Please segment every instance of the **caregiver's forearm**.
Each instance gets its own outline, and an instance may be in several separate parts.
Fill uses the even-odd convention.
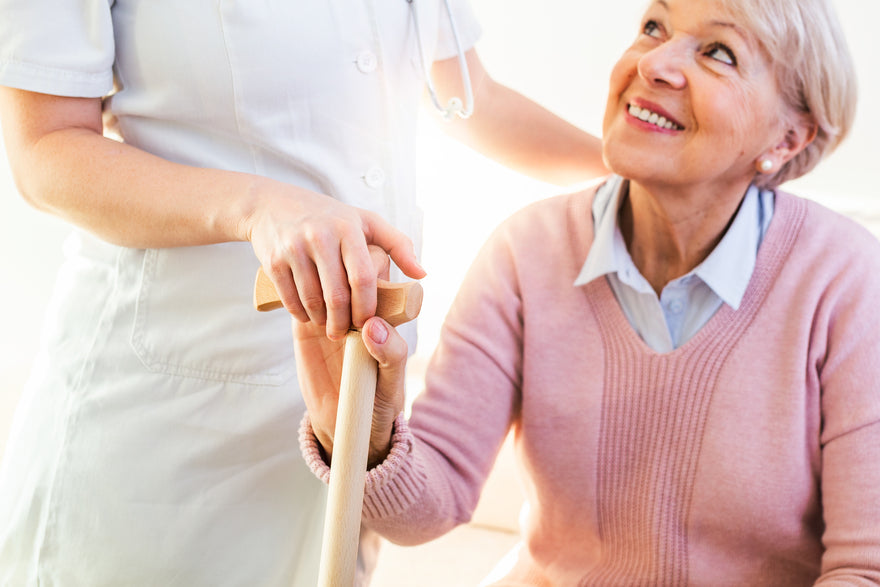
[[[493,80],[483,67],[475,51],[467,51],[467,60],[474,93],[474,112],[467,120],[453,120],[442,126],[447,133],[481,153],[512,169],[540,180],[561,185],[569,185],[607,174],[601,155],[601,140],[587,133],[510,88]],[[457,59],[449,59],[435,64],[432,70],[437,87],[444,97],[452,95],[464,96]]]
[[[101,99],[67,98],[1,88],[0,103],[6,147],[15,180],[21,194],[33,206],[75,224],[115,244],[134,247],[186,246],[247,239],[245,222],[261,197],[265,197],[271,182],[251,175],[179,165],[102,136]]]

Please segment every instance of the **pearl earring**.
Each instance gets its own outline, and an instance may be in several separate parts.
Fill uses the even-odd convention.
[[[759,165],[760,171],[764,173],[768,173],[773,167],[773,162],[768,159],[762,159]]]

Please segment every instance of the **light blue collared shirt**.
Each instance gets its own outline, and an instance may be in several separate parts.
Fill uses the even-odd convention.
[[[597,191],[592,208],[595,231],[594,242],[574,285],[578,287],[605,275],[631,325],[648,346],[660,353],[669,352],[683,345],[701,329],[725,302],[736,311],[740,305],[754,269],[758,249],[772,217],[774,208],[774,193],[750,185],[733,221],[722,239],[705,260],[690,272],[668,283],[661,292],[659,299],[651,286],[634,265],[618,225],[618,212],[626,182],[621,177],[613,177]]]

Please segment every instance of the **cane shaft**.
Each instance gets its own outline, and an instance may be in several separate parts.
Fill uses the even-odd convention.
[[[364,346],[360,331],[350,331],[346,337],[331,469],[319,575],[319,587],[350,587],[354,584],[368,453],[377,376],[377,365]]]
[[[374,399],[377,379],[377,364],[365,348],[359,331],[350,331],[346,337],[335,432],[332,462],[318,582],[318,587],[351,587],[355,580],[358,546]],[[423,295],[421,286],[416,282],[392,283],[378,279],[376,314],[394,326],[413,320],[419,313]],[[254,292],[254,307],[260,311],[270,311],[284,307],[272,281],[261,268],[257,274]]]

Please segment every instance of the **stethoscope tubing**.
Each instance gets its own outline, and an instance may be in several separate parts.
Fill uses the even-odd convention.
[[[430,73],[430,65],[425,55],[420,30],[417,7],[415,0],[407,0],[412,12],[421,66],[427,88],[434,106],[440,112],[444,119],[449,120],[454,116],[464,119],[470,117],[473,112],[473,92],[464,50],[463,50],[449,0],[443,0],[449,20],[458,55],[458,59],[465,99],[463,104],[461,99],[457,97],[452,97],[444,108],[439,102]]]

